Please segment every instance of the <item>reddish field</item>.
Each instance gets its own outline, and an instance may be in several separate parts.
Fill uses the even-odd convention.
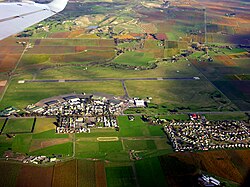
[[[105,47],[109,47],[114,46],[114,41],[111,39],[42,39],[40,43],[39,42],[39,46],[74,46],[90,46]]]
[[[250,166],[249,160],[250,156],[250,150],[241,150],[227,151],[221,150],[223,151],[213,151],[197,153],[178,153],[173,155],[178,158],[180,160],[186,163],[197,166],[203,170],[218,176],[234,181],[238,183],[242,183],[247,173],[246,173]],[[231,171],[229,172],[224,172],[226,171]]]
[[[7,80],[0,80],[0,86],[3,87],[7,84]]]
[[[78,187],[95,187],[96,180],[95,171],[95,162],[83,160],[77,160],[77,181]]]
[[[52,178],[53,174],[53,167],[39,167],[27,165],[23,165],[19,173],[17,180],[16,186],[19,187],[50,187],[51,185]]]
[[[100,61],[102,62],[109,59],[113,58],[115,54],[114,51],[90,51],[89,49],[89,51],[78,54],[66,55],[55,55],[51,56],[51,61],[54,62],[74,62],[93,62]]]
[[[3,40],[0,41],[0,46],[4,46],[2,47],[9,46],[20,46],[18,47],[23,46],[21,44],[17,44],[17,41],[22,42],[26,42],[29,40],[27,39],[16,38],[18,39],[14,38],[8,37],[10,38],[7,38]]]
[[[154,55],[155,58],[164,58],[164,49],[154,49],[156,50],[151,50]]]
[[[158,30],[159,33],[170,32],[174,31],[173,30],[173,26],[177,23],[176,22],[175,20],[164,20],[166,21],[158,22],[156,25],[156,26]],[[169,26],[170,25],[172,26]]]
[[[96,183],[96,187],[106,187],[107,185],[106,178],[105,167],[103,162],[97,161],[99,162],[95,162],[95,169]]]
[[[152,12],[154,11],[149,12],[143,11],[139,11],[137,12],[143,15],[142,19],[143,21],[151,23],[157,20],[158,21],[165,21],[166,15],[165,13],[158,11]]]
[[[103,47],[113,47],[114,45],[114,41],[113,40],[99,39],[97,41],[99,45],[96,46]]]
[[[3,92],[5,87],[4,86],[0,86],[0,94]]]
[[[189,36],[192,40],[193,41],[197,42],[204,43],[205,39],[204,35],[203,34],[200,34],[196,35],[189,35]]]
[[[83,31],[85,30],[77,30],[70,32],[70,33],[68,37],[69,38],[76,38],[85,32]]]
[[[216,58],[215,59],[219,61],[226,66],[237,66],[237,64],[229,57],[225,55],[218,55],[214,57]]]
[[[75,53],[75,47],[73,46],[36,46],[33,48],[28,50],[27,54],[58,54],[71,53]]]
[[[0,72],[6,72],[10,71],[14,68],[20,57],[20,54],[11,54],[5,53],[7,54],[0,54]]]
[[[104,47],[88,46],[35,46],[34,48],[30,49],[29,50],[26,54],[51,54],[55,55],[58,54],[77,53],[82,52],[86,50],[95,50],[99,51],[108,50],[113,50],[113,46],[108,47],[102,46]]]
[[[23,52],[24,48],[23,46],[0,46],[0,54],[7,54],[5,53],[10,54],[19,54]]]
[[[168,183],[168,186],[180,187],[187,186],[193,186],[194,182],[194,177],[197,173],[197,170],[194,165],[184,162],[176,157],[176,155],[167,156],[169,155],[159,156],[160,163],[166,180],[166,183]]]
[[[241,59],[250,58],[250,53],[238,53],[240,54],[236,54],[228,55],[228,56],[233,59],[238,59],[243,58]]]
[[[240,158],[241,158],[244,165],[249,167],[248,168],[250,167],[250,157],[248,153],[247,155],[245,150],[240,150],[236,151],[233,151],[237,153]]]
[[[82,52],[88,48],[85,46],[75,46],[75,52]]]
[[[76,186],[76,170],[77,160],[73,160],[71,161],[66,162],[62,163],[59,163],[54,166],[54,170],[52,186],[65,187]]]
[[[70,34],[70,32],[61,32],[57,33],[53,33],[48,36],[48,38],[68,38],[68,37]]]
[[[0,79],[0,94],[3,92],[5,87],[7,83],[7,80],[1,81]]]
[[[157,31],[157,29],[154,24],[150,23],[145,24],[147,23],[143,24],[142,24],[139,26],[143,29],[145,33],[156,33]]]
[[[0,164],[0,182],[0,186],[4,187],[15,186],[16,186],[16,182],[19,174],[21,170],[22,165],[18,163],[5,161],[1,161]]]
[[[103,46],[99,47],[93,46],[87,46],[87,48],[86,46],[87,50],[91,50],[102,51],[107,51],[114,50],[114,47],[112,46]]]

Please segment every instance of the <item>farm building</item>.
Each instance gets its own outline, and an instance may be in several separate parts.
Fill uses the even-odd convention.
[[[134,103],[136,107],[145,107],[145,101],[143,100],[134,100]]]

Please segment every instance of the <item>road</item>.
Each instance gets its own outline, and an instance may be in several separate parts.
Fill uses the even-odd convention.
[[[204,10],[204,29],[205,39],[204,43],[207,44],[207,11],[205,6],[203,10]]]
[[[185,80],[187,81],[200,80],[194,77],[179,77],[175,78],[161,77],[155,78],[105,78],[87,79],[70,79],[66,80],[52,79],[44,79],[28,80],[24,80],[24,83],[35,83],[44,82],[51,83],[55,83],[60,82],[58,83],[65,82],[94,82],[111,81],[162,81],[179,80]]]
[[[174,114],[188,114],[192,113],[201,114],[215,114],[219,115],[228,114],[246,113],[250,113],[250,110],[246,111],[195,111],[181,112],[169,113],[169,115]],[[17,118],[24,119],[33,119],[35,116],[25,117],[20,116],[16,117],[15,116],[11,116],[7,118],[12,119],[19,119]],[[129,114],[123,114],[120,116],[127,116],[132,115],[137,116],[146,115],[146,113],[133,113]],[[57,116],[37,116],[35,117],[38,118],[54,118]],[[0,119],[6,119],[6,117],[0,117]]]
[[[125,99],[129,99],[130,98],[128,93],[126,85],[124,80],[120,81],[122,82],[122,84],[124,91],[124,97]]]

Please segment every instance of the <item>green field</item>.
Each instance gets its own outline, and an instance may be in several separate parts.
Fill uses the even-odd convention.
[[[76,134],[76,138],[94,138],[96,142],[96,138],[101,137],[115,137],[119,136],[119,132],[115,131],[114,129],[108,128],[96,128],[98,129],[94,128],[96,129],[91,129],[91,132],[89,133],[82,133]]]
[[[148,151],[154,149],[156,149],[156,146],[153,140],[127,140],[125,141],[124,142],[124,146],[127,151],[131,150],[140,151]]]
[[[174,114],[170,115],[164,116],[164,118],[171,121],[172,120],[188,120],[189,118],[189,116],[185,114]]]
[[[7,139],[7,137],[3,135],[0,135],[0,157],[2,157],[5,151],[7,151],[11,149],[12,147],[12,141],[11,139]]]
[[[226,110],[234,108],[234,105],[226,98],[221,95],[220,100],[216,100],[212,97],[216,90],[209,82],[205,81],[191,81],[179,80],[177,81],[126,81],[126,85],[130,96],[133,97],[139,97],[141,98],[152,97],[152,103],[159,104],[165,104],[168,106],[167,109],[172,107],[177,108],[182,108],[193,111],[209,111]]]
[[[120,141],[114,142],[97,142],[93,140],[91,141],[87,139],[84,141],[77,141],[76,144],[76,158],[83,159],[81,158],[94,159],[106,160],[114,162],[120,162],[129,161],[129,157],[127,152],[125,151],[123,151],[123,149],[122,145]]]
[[[43,155],[48,156],[57,155],[61,155],[65,157],[67,157],[68,155],[68,157],[72,156],[72,149],[73,151],[72,145],[73,147],[72,142],[67,142],[69,143],[60,144],[53,146],[52,146],[45,148],[32,152],[29,153],[32,155],[38,155],[36,156]]]
[[[137,52],[126,52],[115,59],[114,62],[120,64],[124,64],[134,66],[147,66],[151,63],[149,62],[154,60],[153,55],[149,53]]]
[[[5,122],[5,119],[0,119],[0,130],[1,130]]]
[[[58,134],[54,131],[56,130],[49,130],[45,131],[38,133],[32,135],[32,138],[35,139],[43,139],[48,138],[46,139],[55,138],[68,138],[69,135],[67,134]]]
[[[115,152],[113,153],[118,153],[123,150],[122,144],[121,141],[116,141],[112,142],[113,141],[109,142],[99,142],[99,151],[104,153],[107,154],[105,153]]]
[[[0,103],[1,104],[0,108],[3,109],[9,106],[14,106],[20,108],[24,108],[28,105],[33,104],[43,99],[59,95],[71,93],[83,93],[81,92],[90,93],[101,92],[111,94],[118,95],[123,95],[123,91],[121,83],[117,81],[101,82],[97,82],[75,83],[33,83],[17,84],[17,80],[13,80],[10,85],[3,99]]]
[[[148,129],[151,136],[164,136],[165,134],[163,130],[163,127],[161,126],[148,126]]]
[[[157,157],[156,157],[148,159],[142,160],[141,160],[135,163],[135,165],[137,176],[140,186],[146,187],[155,186],[167,186],[164,175],[163,176],[163,171],[161,167],[160,163]]]
[[[211,120],[246,120],[246,121],[248,120],[248,116],[244,113],[229,113],[227,114],[205,114],[206,119]]]
[[[45,59],[40,61],[37,66],[29,66],[25,67],[26,65],[22,65],[18,70],[23,75],[18,79],[31,79],[34,74],[36,79],[79,79],[102,78],[121,78],[144,77],[187,77],[200,76],[199,72],[193,67],[188,65],[190,63],[186,61],[181,61],[174,63],[159,63],[157,67],[154,69],[139,71],[117,68],[108,67],[99,66],[101,67],[91,66],[70,66],[71,62],[68,66],[55,67],[50,65],[50,63],[46,62],[46,57],[40,57]],[[43,70],[39,69],[45,67]],[[25,72],[25,74],[22,73]]]
[[[12,147],[12,151],[22,153],[29,153],[29,149],[31,144],[32,136],[33,135],[27,134],[19,134],[18,136],[17,134],[13,140]]]
[[[27,132],[31,132],[34,119],[9,119],[3,131],[3,133],[10,133]]]
[[[133,170],[131,166],[124,166],[122,167],[107,167],[106,170],[107,186],[110,187],[131,187],[136,186],[136,182],[134,178]]]
[[[76,157],[79,158],[88,158],[97,157],[95,158],[103,157],[104,154],[103,153],[99,153],[99,146],[98,142],[80,141],[82,142],[76,142]]]
[[[145,123],[139,118],[141,117],[135,117],[135,120],[133,121],[129,121],[127,116],[122,116],[118,118],[118,123],[121,129],[120,128],[119,136],[125,137],[134,136],[132,137],[141,136],[149,136],[150,134],[149,130],[148,129],[147,123]]]
[[[56,120],[53,118],[38,118],[37,117],[35,126],[34,131],[34,133],[41,133],[45,131],[54,130],[55,132],[55,127],[57,127],[53,124]]]

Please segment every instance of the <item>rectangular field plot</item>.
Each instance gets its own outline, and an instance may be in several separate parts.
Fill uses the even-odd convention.
[[[96,176],[95,167],[96,163],[94,162],[83,160],[77,160],[77,186],[82,187],[95,187],[96,185]]]
[[[30,186],[43,187],[47,187],[51,185],[51,183],[53,175],[53,167],[40,167],[27,165],[23,165],[21,168],[21,169],[17,178],[17,186]]]
[[[76,144],[76,149],[75,147],[76,152],[75,154],[77,158],[101,158],[99,157],[103,158],[105,156],[99,152],[99,146],[98,142],[82,141],[77,141]]]
[[[77,140],[78,138],[82,140],[82,139],[89,138],[93,138],[92,141],[97,141],[97,138],[100,137],[115,137],[119,136],[119,132],[115,131],[114,129],[102,128],[99,128],[95,129],[91,129],[91,132],[89,133],[77,133],[76,136]]]
[[[149,53],[137,52],[127,52],[121,55],[113,61],[116,63],[120,64],[124,64],[134,66],[148,66],[150,62],[154,60],[154,55]]]
[[[31,152],[37,151],[41,149],[47,148],[49,147],[58,145],[70,142],[71,140],[68,138],[59,138],[55,139],[57,138],[50,139],[46,138],[47,139],[32,139],[31,144],[29,150]]]
[[[68,156],[72,156],[73,145],[72,142],[67,142],[69,143],[60,144],[52,146],[46,147],[47,148],[40,149],[36,151],[30,152],[31,155],[38,155],[36,156],[43,155],[48,156],[57,155]]]
[[[187,156],[184,157],[182,153],[182,156],[183,160],[179,159],[174,156],[170,156],[166,155],[159,157],[160,167],[162,168],[162,172],[167,182],[167,186],[192,186],[192,180],[193,180],[191,176],[196,172],[195,164],[190,164],[184,161]]]
[[[148,126],[148,130],[149,130],[151,136],[164,136],[165,134],[163,130],[163,127],[161,126]]]
[[[8,54],[6,51],[6,54],[0,54],[0,73],[11,71],[15,66],[19,59],[21,55],[22,54]]]
[[[171,143],[167,141],[167,139],[163,140],[155,140],[154,142],[157,149],[158,150],[168,150],[170,154],[172,152],[172,148]]]
[[[21,164],[12,163],[6,162],[0,162],[0,169],[1,167],[0,173],[1,177],[0,178],[0,182],[1,186],[16,186],[16,182],[19,174],[21,170]]]
[[[67,138],[70,136],[67,134],[57,134],[55,131],[55,129],[51,129],[53,130],[48,130],[41,132],[35,132],[32,136],[33,139],[44,139],[59,138]]]
[[[110,39],[111,40],[107,39],[44,39],[39,42],[39,46],[82,46],[97,46],[101,47],[108,46],[114,46],[114,41]],[[34,43],[36,42],[34,41],[33,41]]]
[[[149,136],[150,134],[149,130],[148,129],[148,124],[143,122],[140,118],[139,116],[136,116],[134,121],[129,121],[128,117],[126,116],[122,116],[118,117],[118,123],[120,127],[120,129],[119,136],[124,137],[128,137],[145,136]]]
[[[30,143],[31,145],[32,135],[30,134],[18,134],[18,136],[17,134],[13,140],[12,147],[12,151],[22,153],[29,153]]]
[[[148,150],[152,150],[157,148],[153,140],[125,140],[124,142],[124,146],[126,150],[132,150],[139,151],[146,150],[144,151]]]
[[[137,161],[135,164],[136,171],[139,184],[141,185],[139,186],[148,187],[155,186],[157,183],[157,186],[167,186],[165,180],[163,173],[158,157],[155,157],[153,158]]]
[[[124,166],[122,167],[106,167],[106,168],[107,186],[110,187],[132,187],[136,186],[135,176],[134,176],[132,167],[130,166]]]
[[[113,152],[119,152],[123,150],[121,141],[116,141],[114,142],[99,142],[99,151],[102,152],[106,153]]]
[[[5,135],[1,135],[0,138],[0,157],[2,157],[5,152],[6,151],[7,151],[12,148],[12,139],[7,138]]]
[[[76,144],[76,158],[83,159],[81,158],[88,159],[97,159],[113,161],[129,161],[128,153],[124,151],[122,145],[120,141],[114,142],[96,142],[96,138],[95,140],[91,140],[88,138],[84,139],[80,139],[84,141],[77,141]]]
[[[57,164],[54,166],[53,179],[52,186],[58,186],[63,187],[76,186],[77,184],[77,177],[76,173],[77,169],[77,160],[73,160],[66,162]]]
[[[107,186],[106,177],[104,162],[98,161],[96,162],[95,163],[95,171],[96,183],[96,187],[105,187]]]
[[[3,133],[16,133],[31,132],[34,120],[35,119],[9,119],[3,130]]]
[[[56,122],[56,119],[52,118],[38,118],[37,117],[35,126],[34,131],[34,133],[41,133],[45,131],[53,130],[55,131],[56,126],[52,123]]]

